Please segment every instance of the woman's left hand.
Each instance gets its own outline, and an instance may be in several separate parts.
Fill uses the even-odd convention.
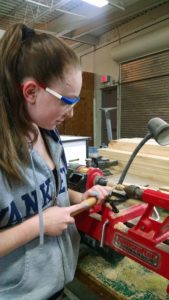
[[[107,198],[112,190],[112,188],[108,186],[94,185],[96,186],[94,186],[83,193],[82,197],[82,201],[90,197],[96,197],[97,199],[97,204],[101,203],[105,203],[104,202]]]

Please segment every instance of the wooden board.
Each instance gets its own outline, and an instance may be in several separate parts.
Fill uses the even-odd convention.
[[[169,146],[160,146],[154,139],[150,139],[140,150],[139,153],[142,154],[147,154],[152,155],[169,157]],[[140,138],[133,138],[129,139],[127,138],[123,138],[125,139],[113,140],[109,142],[108,148],[111,149],[124,151],[124,150],[131,153],[142,139]]]
[[[157,181],[164,185],[168,184],[169,172],[169,146],[163,147],[158,145],[155,141],[151,140],[147,145],[146,143],[138,153],[131,164],[127,174],[132,174],[137,176],[141,176],[148,180]],[[118,172],[122,172],[131,155],[133,151],[136,147],[140,140],[141,139],[119,139],[121,140],[111,141],[109,144],[108,148],[100,148],[98,154],[111,160],[118,160],[118,167],[112,167],[111,170],[113,174]]]

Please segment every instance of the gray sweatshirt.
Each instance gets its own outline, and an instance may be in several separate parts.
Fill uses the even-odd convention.
[[[48,236],[43,236],[42,210],[54,205],[62,206],[70,206],[66,180],[66,163],[63,148],[57,133],[53,131],[45,131],[45,138],[49,147],[51,155],[58,171],[59,178],[57,188],[53,173],[49,168],[45,162],[34,149],[30,149],[30,153],[31,161],[29,166],[22,170],[26,181],[22,184],[14,185],[10,186],[2,172],[0,172],[0,228],[5,229],[20,223],[32,216],[38,213],[40,218],[41,244],[37,238],[7,255],[0,258],[0,300],[45,300],[61,289],[69,282],[73,279],[77,262],[79,247],[79,235],[74,224],[69,225],[67,229],[59,236],[54,237]]]

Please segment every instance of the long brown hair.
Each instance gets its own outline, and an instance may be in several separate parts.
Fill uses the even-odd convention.
[[[27,164],[29,158],[28,151],[28,146],[25,137],[28,132],[32,132],[34,136],[34,140],[36,140],[37,136],[35,129],[32,124],[26,109],[25,103],[20,85],[25,77],[32,77],[40,83],[43,83],[47,85],[52,78],[60,79],[64,76],[65,69],[69,66],[80,67],[78,57],[72,49],[61,40],[49,34],[44,33],[38,34],[28,28],[22,24],[15,24],[6,31],[0,42],[0,139],[1,143],[0,150],[0,168],[4,171],[8,178],[19,180],[21,180],[20,166]],[[25,27],[27,31],[25,34]]]

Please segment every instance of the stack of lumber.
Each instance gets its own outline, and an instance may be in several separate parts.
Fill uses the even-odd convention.
[[[128,174],[137,175],[151,180],[155,180],[163,183],[169,185],[169,146],[162,146],[158,145],[155,141],[150,139],[140,150],[133,161],[128,171]],[[98,154],[111,160],[118,160],[119,163],[116,169],[117,172],[121,172],[125,166],[131,155],[133,151],[141,140],[140,138],[133,138],[129,139],[125,139],[113,140],[109,143],[108,148],[100,148]]]

